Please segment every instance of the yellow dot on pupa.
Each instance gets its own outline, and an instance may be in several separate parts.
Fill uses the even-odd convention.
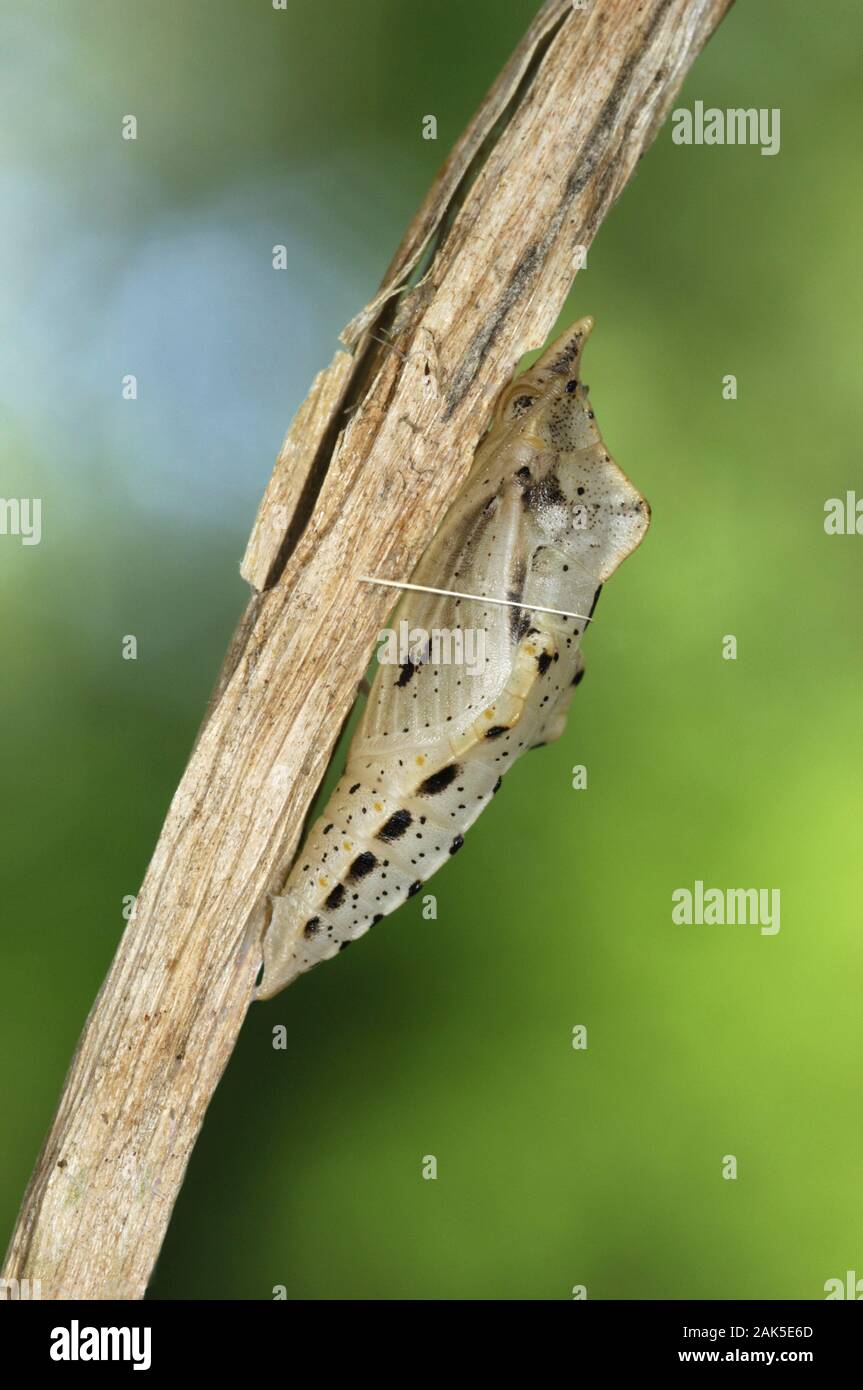
[[[383,808],[382,804],[379,802],[374,802],[373,809],[377,812],[382,812]]]
[[[327,886],[328,882],[327,877],[323,877],[319,879],[319,886],[323,888]]]
[[[486,709],[484,712],[484,718],[489,719],[494,716],[494,709]]]
[[[426,760],[425,755],[419,754],[421,755],[417,755],[416,760],[417,765],[422,766]]]
[[[350,842],[346,840],[343,844],[343,849],[348,852],[351,848]]]

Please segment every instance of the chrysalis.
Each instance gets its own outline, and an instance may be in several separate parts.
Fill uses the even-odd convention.
[[[649,506],[613,461],[602,442],[579,370],[582,347],[594,324],[588,316],[577,323],[504,390],[496,406],[492,426],[480,445],[466,483],[423,556],[412,582],[478,596],[462,598],[407,591],[394,613],[392,629],[413,634],[412,647],[400,665],[379,664],[360,724],[349,747],[346,770],[307,839],[281,894],[273,898],[272,920],[264,942],[264,973],[257,997],[269,998],[299,975],[360,936],[410,896],[463,845],[463,837],[521,753],[560,737],[573,691],[585,670],[579,644],[605,581],[642,540],[649,523]],[[468,666],[434,643],[438,633],[460,634],[481,658]],[[483,603],[483,597],[507,601],[505,605]]]

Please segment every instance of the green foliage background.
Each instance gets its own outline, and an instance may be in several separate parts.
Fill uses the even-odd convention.
[[[156,1297],[267,1297],[281,1283],[292,1298],[563,1299],[581,1282],[593,1298],[821,1298],[825,1279],[863,1268],[860,1186],[860,572],[863,539],[824,535],[824,500],[861,490],[859,75],[863,12],[850,0],[823,6],[739,3],[703,54],[676,105],[781,107],[781,153],[769,159],[750,147],[675,147],[668,123],[595,242],[562,317],[595,314],[586,374],[606,441],[654,508],[650,536],[607,589],[586,645],[588,669],[564,740],[525,760],[434,885],[440,916],[425,923],[416,898],[362,943],[250,1015],[195,1152],[150,1292]],[[265,0],[3,0],[2,169],[1,495],[43,497],[42,545],[0,537],[3,767],[0,1088],[3,1109],[0,1226],[9,1230],[81,1026],[122,932],[121,898],[137,890],[245,593],[236,565],[286,425],[345,322],[369,296],[432,175],[534,12],[533,0],[323,0],[276,14]],[[710,885],[780,887],[782,931],[672,926],[671,892],[700,878]],[[123,373],[139,374],[140,400],[120,401]],[[269,268],[273,243],[288,244],[288,272]],[[119,138],[125,112],[139,117],[137,144]],[[139,637],[138,662],[120,660],[123,634]],[[419,138],[427,112],[439,117],[438,143]],[[720,659],[723,634],[738,636],[738,661]],[[590,789],[571,790],[571,766],[584,762]],[[438,1181],[420,1179],[424,1154],[438,1156]],[[570,1048],[574,1024],[588,1026],[588,1051]],[[738,1181],[721,1179],[724,1154],[738,1156]],[[721,378],[736,373],[739,399],[722,400]],[[275,1025],[287,1027],[287,1051],[272,1049]]]

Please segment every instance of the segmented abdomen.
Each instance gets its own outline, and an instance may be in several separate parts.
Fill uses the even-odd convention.
[[[267,997],[301,973],[351,943],[412,895],[462,846],[464,834],[500,786],[502,777],[520,754],[560,732],[573,685],[582,669],[580,651],[564,648],[563,660],[551,632],[540,630],[540,617],[522,641],[510,681],[498,700],[471,723],[423,753],[405,748],[376,757],[356,735],[363,752],[352,758],[315,825],[281,895],[274,898],[269,940],[282,942],[279,961],[269,961],[259,996]]]

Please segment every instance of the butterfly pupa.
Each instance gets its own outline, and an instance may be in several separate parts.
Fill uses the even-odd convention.
[[[562,734],[570,701],[584,670],[580,644],[604,583],[643,538],[649,524],[649,505],[611,458],[600,436],[580,373],[581,353],[594,321],[587,316],[571,327],[503,391],[465,483],[420,561],[411,582],[476,598],[407,591],[392,616],[393,629],[430,634],[443,632],[482,635],[483,659],[472,672],[427,644],[398,665],[379,665],[341,777],[273,904],[271,921],[263,944],[264,972],[256,997],[270,998],[299,975],[361,936],[413,894],[462,846],[464,835],[521,754]]]

